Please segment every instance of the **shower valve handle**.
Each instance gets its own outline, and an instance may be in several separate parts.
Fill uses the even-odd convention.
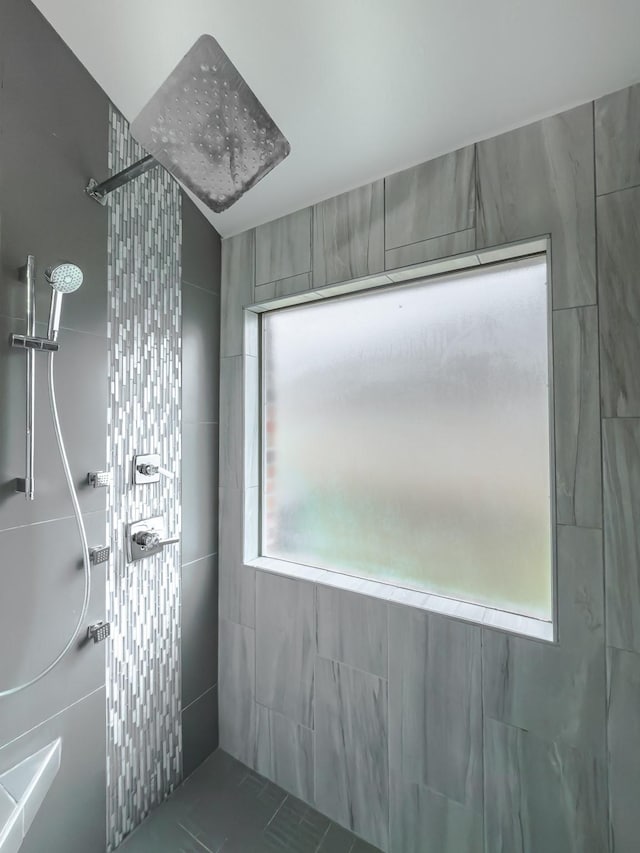
[[[141,531],[133,536],[134,541],[140,546],[142,550],[149,550],[162,547],[166,545],[173,544],[179,542],[179,537],[161,538],[159,533],[155,531]]]
[[[157,465],[150,463],[142,463],[137,466],[137,470],[142,474],[146,476],[154,476],[159,474],[169,479],[174,479],[174,474],[169,470]]]
[[[160,544],[160,535],[154,531],[140,531],[132,537],[135,543],[139,545],[141,549],[146,551],[159,546]]]
[[[129,561],[133,561],[154,555],[160,552],[164,546],[179,542],[179,537],[166,537],[164,524],[161,517],[143,520],[129,525],[128,532],[128,555]]]

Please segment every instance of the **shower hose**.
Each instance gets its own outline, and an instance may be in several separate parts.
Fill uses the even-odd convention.
[[[72,634],[56,658],[43,669],[39,674],[27,681],[14,687],[0,691],[0,698],[16,694],[37,683],[54,669],[72,647],[78,636],[85,621],[89,605],[91,585],[90,559],[86,532],[76,492],[71,474],[60,425],[56,399],[54,377],[54,352],[49,352],[48,377],[49,399],[55,434],[66,481],[71,499],[82,547],[84,571],[84,596],[80,614]]]

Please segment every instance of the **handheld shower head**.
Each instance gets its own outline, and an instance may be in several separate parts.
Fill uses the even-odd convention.
[[[83,273],[79,267],[71,263],[62,263],[46,269],[45,278],[52,287],[52,291],[48,330],[48,336],[50,340],[56,340],[59,332],[62,302],[63,294],[74,292],[83,284]]]

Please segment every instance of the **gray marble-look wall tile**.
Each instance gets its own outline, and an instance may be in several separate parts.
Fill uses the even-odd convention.
[[[381,180],[324,201],[314,206],[313,273],[313,286],[318,287],[375,273],[384,269],[384,181]]]
[[[243,545],[244,559],[247,561],[253,560],[259,555],[260,545],[260,486],[245,489],[244,496],[244,518]]]
[[[640,419],[608,419],[603,421],[605,573],[607,644],[620,648],[640,652],[640,532],[638,526],[640,515]]]
[[[316,651],[315,608],[315,592],[312,584],[258,571],[256,581],[256,698],[258,702],[309,728],[313,728],[314,659]]]
[[[388,643],[387,606],[386,602],[355,593],[324,586],[317,586],[317,622],[318,652],[321,656],[342,662],[382,677],[387,677],[387,653]]]
[[[109,730],[107,726],[105,688],[101,687],[0,748],[0,770],[7,770],[48,745],[58,738],[62,739],[61,763],[60,768],[23,841],[20,832],[20,842],[16,848],[2,835],[2,853],[6,853],[44,853],[71,853],[77,851],[106,851],[106,765],[105,732]],[[59,674],[58,678],[68,683],[67,673]],[[8,730],[1,728],[3,741]]]
[[[185,779],[216,750],[219,744],[219,729],[218,716],[219,712],[218,695],[218,686],[214,685],[194,701],[183,708],[181,716],[182,734],[182,759],[183,779]]]
[[[219,611],[221,617],[251,627],[255,626],[255,570],[243,565],[243,506],[244,494],[241,490],[221,488],[219,492]]]
[[[386,850],[388,846],[388,751],[387,747],[388,727],[388,690],[386,680],[341,664],[318,657],[316,661],[316,724],[315,728],[316,790],[316,802],[319,809],[342,825],[354,831],[368,841]]]
[[[243,468],[244,435],[243,414],[243,356],[224,357],[220,361],[220,438],[219,483],[222,488],[242,489],[244,485]]]
[[[259,285],[311,271],[311,231],[312,209],[309,207],[262,225],[256,228],[256,273],[255,284]]]
[[[385,251],[385,269],[389,270],[473,251],[475,247],[475,228],[468,229]]]
[[[221,747],[242,762],[251,766],[256,753],[255,657],[255,633],[253,629],[229,621],[221,617],[219,640],[219,726]]]
[[[640,416],[640,338],[638,331],[640,320],[640,188],[610,194],[597,199],[599,294],[603,416]]]
[[[478,248],[551,233],[552,237],[553,308],[562,308],[596,303],[593,121],[592,104],[579,107],[477,144],[477,174],[478,196],[477,233]]]
[[[485,729],[485,838],[487,851],[510,853],[606,853],[608,846],[606,812],[606,773],[604,762],[567,746],[545,741],[530,733],[487,719]]]
[[[590,307],[553,312],[553,319],[556,500],[557,523],[589,527],[602,527],[599,370],[598,359],[598,324],[597,307]]]
[[[252,304],[255,278],[255,230],[250,230],[234,237],[223,240],[222,245],[221,296],[221,344],[220,357],[242,355],[243,351],[243,307]]]
[[[608,193],[617,190],[640,185],[640,83],[606,96],[595,101],[596,186],[598,194]]]
[[[253,356],[244,356],[244,386],[243,391],[245,399],[244,410],[244,485],[245,489],[259,486],[259,471],[260,461],[259,456],[261,399],[260,394],[260,362],[258,358]]]
[[[311,273],[303,273],[298,275],[278,280],[261,285],[255,287],[255,302],[258,303],[277,298],[281,298],[302,292],[307,291],[311,289]]]
[[[211,292],[220,293],[221,277],[221,239],[215,229],[185,192],[181,190],[182,228],[181,257],[183,282],[188,282]]]
[[[609,648],[608,687],[608,731],[610,818],[612,853],[637,853],[640,830],[640,815],[638,811],[638,792],[640,788],[640,688],[640,656],[634,653]]]
[[[605,678],[602,534],[599,530],[561,526],[557,528],[558,577],[558,620],[559,644],[542,643],[496,631],[483,629],[483,671],[484,711],[487,716],[532,732],[549,740],[560,741],[604,757],[605,731]]]
[[[253,765],[257,771],[294,795],[310,804],[314,803],[313,731],[263,706],[257,704],[257,715],[256,757]]]
[[[255,569],[240,564],[231,565],[225,565],[224,570],[220,572],[219,609],[220,616],[248,627],[255,627]]]
[[[401,606],[389,606],[389,708],[391,768],[407,782],[418,782],[451,799],[474,808],[480,808],[482,801],[482,708],[481,685],[481,629],[446,617],[424,613]]]
[[[472,810],[429,789],[416,783],[408,783],[392,774],[390,790],[390,853],[455,853],[484,853],[483,820],[482,808]]]
[[[385,178],[385,228],[386,250],[467,229],[474,225],[475,189],[475,147],[472,145]]]

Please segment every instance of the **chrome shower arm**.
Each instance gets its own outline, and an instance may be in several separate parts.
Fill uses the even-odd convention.
[[[111,192],[128,183],[160,164],[152,155],[148,155],[109,178],[99,183],[92,178],[85,189],[86,193],[96,201],[103,205],[106,205],[106,198]]]

